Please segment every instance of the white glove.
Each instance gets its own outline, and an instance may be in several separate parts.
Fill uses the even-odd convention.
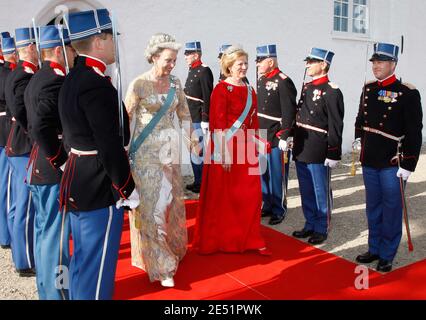
[[[140,199],[139,195],[136,190],[135,188],[134,190],[128,199],[120,199],[116,204],[116,208],[119,209],[122,207],[128,207],[132,209],[134,209],[138,207],[140,203]]]
[[[279,144],[278,146],[281,151],[286,152],[288,151],[288,145],[286,141],[282,140],[281,141],[280,139]]]
[[[357,138],[353,143],[352,146],[353,150],[360,151],[361,149],[361,138]]]
[[[397,171],[397,176],[398,178],[402,178],[405,181],[407,181],[410,176],[413,173],[402,168],[399,168],[398,173]]]
[[[287,143],[288,149],[293,149],[294,142],[294,138],[293,137],[289,137],[287,140]]]
[[[327,158],[325,161],[324,166],[327,166],[333,169],[334,168],[338,165],[339,161],[330,159]]]
[[[201,122],[201,128],[203,132],[203,135],[207,135],[209,131],[209,122]]]

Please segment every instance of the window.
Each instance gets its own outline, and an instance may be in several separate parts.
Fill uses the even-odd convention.
[[[362,35],[366,35],[368,31],[368,0],[334,0],[334,32],[344,32],[357,34]]]

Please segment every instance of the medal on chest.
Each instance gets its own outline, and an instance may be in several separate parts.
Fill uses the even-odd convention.
[[[323,91],[316,89],[313,92],[313,101],[318,101],[325,93]]]
[[[378,99],[379,101],[383,101],[385,103],[396,103],[397,101],[398,93],[390,91],[382,90],[378,92]]]
[[[265,86],[265,87],[267,91],[272,91],[270,90],[276,91],[278,87],[278,82],[276,82],[268,81]]]

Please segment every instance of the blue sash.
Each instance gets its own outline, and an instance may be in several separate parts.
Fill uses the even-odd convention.
[[[157,113],[144,129],[143,129],[141,133],[137,138],[132,141],[129,152],[129,157],[131,162],[133,162],[135,157],[136,153],[146,139],[152,132],[159,122],[167,112],[170,108],[174,100],[176,92],[176,88],[175,84],[171,81],[170,88],[166,100],[160,109]]]
[[[248,96],[245,108],[241,115],[240,116],[226,133],[225,138],[226,143],[230,141],[236,133],[239,130],[246,119],[251,109],[253,100],[252,97],[252,88],[251,86],[247,86],[248,90]],[[220,161],[220,154],[217,150],[217,146],[219,145],[216,135],[214,135],[215,150],[213,154],[213,160],[218,161]]]

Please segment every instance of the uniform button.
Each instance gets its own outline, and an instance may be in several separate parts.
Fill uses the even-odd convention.
[[[300,100],[300,103],[303,103],[303,100]]]
[[[368,124],[368,122],[369,121],[365,120],[365,124]]]
[[[382,127],[383,127],[383,123],[380,123],[379,126]]]
[[[365,98],[367,101],[369,97],[367,96],[365,96]]]
[[[365,107],[368,107],[368,104],[364,104]]]
[[[127,194],[127,191],[123,191],[124,194]]]
[[[368,114],[368,112],[364,112],[364,115],[367,116]]]
[[[310,111],[310,114],[313,115],[314,113],[314,111]]]
[[[38,175],[39,173],[41,172],[37,169],[35,170]]]
[[[270,96],[270,93],[268,93],[268,96]]]
[[[368,87],[366,91],[369,92],[371,91]]]
[[[70,197],[69,200],[71,202],[75,202],[75,200],[74,199]]]
[[[386,119],[387,117],[387,115],[385,115],[382,117]]]
[[[399,96],[402,96],[404,94],[401,92],[399,92]]]
[[[392,109],[392,107],[388,107],[388,110],[391,111]]]

